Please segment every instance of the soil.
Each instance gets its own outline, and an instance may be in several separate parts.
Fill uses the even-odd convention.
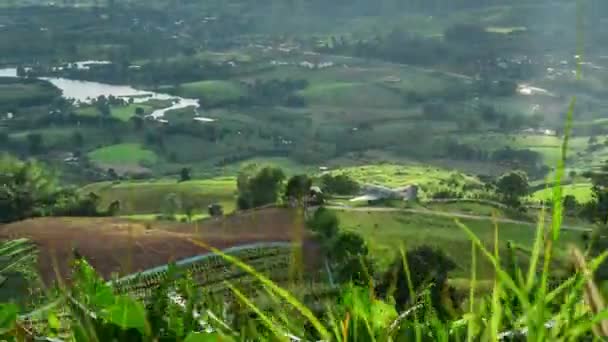
[[[193,239],[220,249],[258,242],[272,242],[303,241],[306,264],[311,264],[318,254],[317,246],[305,230],[301,219],[293,210],[272,208],[211,219],[195,224],[156,222],[139,222],[114,218],[44,218],[32,219],[7,225],[0,227],[0,239],[29,238],[39,247],[39,267],[43,279],[47,284],[57,279],[69,281],[70,266],[76,252],[88,260],[92,265],[106,280],[114,274],[124,275],[144,270],[208,252],[206,248],[192,242]]]

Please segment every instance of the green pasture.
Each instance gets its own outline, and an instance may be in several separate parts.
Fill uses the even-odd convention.
[[[337,82],[333,83],[329,83],[314,85],[298,93],[305,98],[310,105],[322,105],[337,106],[347,108],[355,107],[376,108],[393,108],[402,106],[404,103],[404,98],[395,92],[372,83],[358,83]]]
[[[101,164],[128,164],[153,163],[157,162],[158,156],[152,151],[146,149],[139,144],[135,143],[125,143],[99,148],[87,154],[89,158],[96,163]]]
[[[223,102],[236,100],[240,97],[245,95],[245,89],[235,82],[215,80],[210,80],[206,81],[194,82],[180,85],[177,91],[178,95],[185,97],[203,99],[206,104],[210,105]]]
[[[25,107],[33,105],[37,105],[49,103],[56,97],[61,95],[60,91],[52,85],[43,81],[32,81],[26,82],[16,78],[6,78],[0,77],[0,108],[7,107],[17,107],[21,106]]]
[[[515,149],[529,149],[537,152],[541,154],[546,165],[554,168],[561,157],[561,152],[562,138],[556,136],[536,135],[522,133],[514,134],[501,134],[491,133],[489,134],[468,134],[460,135],[456,137],[460,142],[490,151],[492,151],[508,147]],[[579,152],[586,151],[588,137],[572,137],[569,141],[569,155],[574,156]]]
[[[343,229],[361,234],[368,242],[372,255],[379,256],[377,260],[379,267],[383,268],[389,265],[401,247],[411,249],[423,245],[429,245],[442,250],[456,262],[458,269],[453,272],[452,276],[459,277],[466,277],[470,276],[471,258],[471,241],[462,229],[457,226],[454,219],[429,215],[398,212],[367,212],[337,211]],[[512,241],[525,247],[531,247],[535,237],[536,231],[534,226],[522,225],[510,223],[499,223],[498,228],[499,240],[504,248],[507,241]],[[487,221],[479,220],[459,219],[467,226],[485,243],[487,248],[491,248],[494,240],[494,227],[490,217]],[[558,256],[566,253],[566,247],[568,243],[581,243],[580,232],[563,231],[558,244],[557,252]],[[493,276],[493,267],[483,258],[478,257],[478,278],[487,279]]]
[[[125,122],[130,120],[135,115],[137,108],[142,108],[144,111],[144,115],[151,114],[155,109],[162,108],[169,105],[165,102],[157,102],[154,100],[156,102],[135,103],[122,106],[111,106],[111,116]],[[86,105],[77,109],[76,112],[77,115],[84,116],[95,117],[100,116],[100,113],[96,107],[90,105]]]
[[[377,184],[392,187],[399,187],[414,184],[424,187],[442,182],[452,180],[456,183],[462,184],[481,184],[479,180],[471,176],[465,175],[460,173],[432,167],[414,164],[409,165],[389,164],[377,164],[371,165],[348,167],[332,171],[333,174],[345,174],[362,183]]]
[[[576,198],[579,203],[586,203],[592,199],[592,183],[578,183],[576,184],[566,185],[562,186],[563,196],[572,195]],[[554,188],[548,188],[546,189],[540,190],[532,194],[533,199],[538,200],[548,201],[552,200]]]
[[[205,215],[209,204],[220,203],[224,208],[224,213],[231,213],[235,207],[236,179],[228,177],[182,182],[170,179],[163,179],[137,182],[133,181],[116,183],[108,182],[95,183],[86,186],[81,189],[82,194],[92,192],[100,196],[100,207],[104,209],[108,207],[111,202],[118,200],[121,204],[121,215],[136,215],[147,214],[144,216],[137,216],[133,218],[143,219],[155,217],[157,213],[163,213],[164,203],[170,194],[175,194],[181,204],[182,210],[187,207],[193,207],[195,215]]]

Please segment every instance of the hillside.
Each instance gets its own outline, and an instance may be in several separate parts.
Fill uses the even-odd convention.
[[[160,222],[144,223],[112,218],[49,218],[33,219],[2,226],[0,226],[0,239],[29,238],[36,244],[39,250],[39,265],[42,276],[48,282],[55,280],[58,273],[69,280],[69,265],[73,257],[73,249],[84,257],[108,280],[113,273],[128,274],[209,252],[189,240],[196,239],[216,248],[225,248],[258,242],[268,242],[291,241],[294,237],[294,228],[299,223],[293,211],[276,209],[268,209],[231,215],[221,219],[207,220],[196,225]],[[307,244],[304,252],[311,257],[304,259],[310,261],[314,260],[315,250],[314,244]],[[307,237],[307,232],[301,231],[302,236]]]

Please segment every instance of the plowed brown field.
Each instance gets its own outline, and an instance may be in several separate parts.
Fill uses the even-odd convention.
[[[127,274],[147,269],[208,252],[205,248],[191,242],[193,238],[220,249],[246,244],[261,242],[293,241],[300,234],[304,240],[304,259],[310,261],[317,254],[316,245],[305,231],[302,218],[292,210],[273,208],[231,215],[218,219],[211,219],[198,224],[155,222],[145,223],[113,218],[46,218],[32,219],[0,227],[0,240],[16,238],[29,238],[38,246],[40,251],[39,262],[40,271],[46,282],[53,281],[59,275],[64,279],[69,280],[69,267],[75,250],[84,257],[107,279],[114,273]]]

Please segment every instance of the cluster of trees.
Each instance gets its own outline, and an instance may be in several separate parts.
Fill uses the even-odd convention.
[[[593,195],[591,201],[583,205],[581,211],[581,215],[593,222],[597,222],[604,226],[608,225],[608,160],[596,171],[587,172],[583,175],[592,181],[592,191]]]
[[[359,184],[353,179],[347,175],[341,174],[336,175],[328,174],[324,174],[320,179],[322,186],[323,191],[328,194],[345,195],[354,195],[358,193],[360,188]]]
[[[250,164],[241,170],[237,179],[237,186],[238,192],[237,207],[240,209],[248,209],[276,203],[279,199],[283,183],[286,177],[284,173],[280,168],[272,167],[261,167],[256,164]]]
[[[508,147],[492,151],[462,143],[452,139],[449,139],[444,142],[445,154],[451,158],[469,161],[490,161],[516,168],[526,170],[527,173],[536,177],[543,177],[550,169],[544,164],[542,155],[538,152],[527,149],[515,149]]]
[[[268,166],[264,167],[257,164],[251,164],[244,167],[240,172],[237,179],[237,186],[238,192],[237,207],[240,209],[248,209],[276,203],[282,199],[286,202],[296,202],[302,204],[307,200],[312,200],[312,194],[313,179],[306,175],[295,175],[288,179],[280,168]],[[323,193],[316,193],[314,199],[315,205],[323,202],[323,194],[348,195],[353,195],[358,193],[359,189],[359,184],[347,175],[337,175],[325,174],[319,179],[320,187]]]
[[[7,155],[0,156],[0,222],[11,222],[31,217],[48,216],[95,216],[110,214],[116,210],[116,204],[108,208],[108,212],[98,212],[99,198],[93,194],[84,196],[78,193],[73,189],[65,188],[60,185],[56,174],[40,163],[33,161],[23,162]]]

